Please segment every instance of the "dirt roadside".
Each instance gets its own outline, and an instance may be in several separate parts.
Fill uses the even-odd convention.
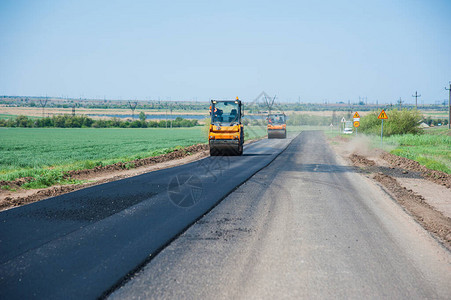
[[[0,181],[0,187],[4,186],[8,186],[9,190],[0,189],[0,211],[27,204],[92,186],[135,176],[154,171],[173,167],[199,160],[209,155],[207,144],[199,144],[175,150],[172,152],[158,156],[131,161],[126,163],[120,162],[115,164],[89,169],[67,172],[67,178],[84,181],[86,183],[78,184],[58,185],[41,189],[25,189],[21,187],[25,183],[29,182],[34,178],[22,178],[12,181]],[[255,139],[244,142],[246,146],[260,139]]]
[[[412,160],[394,155],[379,149],[369,149],[363,139],[348,139],[338,136],[329,140],[331,147],[347,162],[365,176],[377,182],[380,187],[384,190],[408,213],[443,245],[451,251],[451,175],[443,172],[431,170]]]

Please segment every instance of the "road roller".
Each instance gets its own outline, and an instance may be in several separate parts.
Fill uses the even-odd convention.
[[[211,119],[209,131],[209,147],[211,156],[226,155],[243,155],[244,134],[244,130],[242,122],[243,108],[241,100],[237,97],[236,100],[211,100],[210,107],[210,111]]]
[[[286,115],[283,113],[279,114],[270,114],[268,117],[268,123],[267,127],[268,139],[276,138],[280,138],[282,139],[286,138]]]

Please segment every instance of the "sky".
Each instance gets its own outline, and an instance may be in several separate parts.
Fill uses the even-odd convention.
[[[405,103],[413,103],[415,90],[421,95],[420,102],[433,103],[447,99],[448,95],[444,88],[451,80],[451,1],[441,0],[284,1],[200,1],[46,0],[33,1],[17,0],[0,0],[0,95],[69,97],[74,98],[161,100],[191,100],[204,101],[239,97],[246,101],[252,101],[263,91],[277,96],[277,101],[326,102],[349,101],[354,102],[365,96],[368,102],[390,103],[402,98]]]

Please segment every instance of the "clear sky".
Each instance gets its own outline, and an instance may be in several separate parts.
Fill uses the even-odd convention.
[[[448,98],[444,87],[451,79],[451,1],[441,0],[283,1],[188,1],[42,0],[38,1],[0,0],[0,95],[59,96],[79,98],[190,100],[206,101],[211,98],[233,98],[237,96],[245,100],[252,100],[263,90],[272,95],[276,94],[279,101],[291,101],[316,102],[357,101],[360,96],[368,98],[368,102],[394,102],[400,97],[408,103],[413,103],[412,95],[417,90],[423,96],[419,99],[427,103]]]

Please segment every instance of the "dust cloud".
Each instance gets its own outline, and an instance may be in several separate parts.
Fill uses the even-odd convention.
[[[345,152],[349,155],[354,153],[362,156],[369,157],[374,157],[378,155],[378,153],[381,149],[380,138],[375,136],[371,136],[360,134],[353,137],[349,142],[345,144]],[[397,147],[391,140],[389,144],[384,141],[383,145],[382,150],[389,152]]]

